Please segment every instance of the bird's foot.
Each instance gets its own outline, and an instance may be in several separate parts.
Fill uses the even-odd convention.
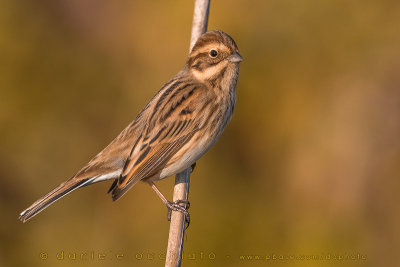
[[[167,217],[169,222],[171,219],[171,214],[172,210],[180,212],[184,214],[187,225],[186,227],[187,229],[190,223],[190,216],[188,212],[188,210],[190,206],[190,202],[187,200],[178,200],[173,202],[168,201],[166,204],[168,209],[168,212]],[[180,204],[185,204],[183,205]]]

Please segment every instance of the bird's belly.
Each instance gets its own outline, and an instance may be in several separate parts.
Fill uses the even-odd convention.
[[[166,165],[166,166],[157,176],[150,180],[160,180],[170,176],[181,172],[189,167],[197,161],[215,142],[210,142],[213,138],[201,137],[197,136],[200,140],[197,142],[190,142],[184,146],[171,159]],[[196,134],[192,139],[192,140],[196,140]],[[193,144],[196,143],[196,145]]]

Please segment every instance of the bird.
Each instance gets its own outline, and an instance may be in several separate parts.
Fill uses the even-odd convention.
[[[140,181],[148,183],[166,205],[169,211],[174,210],[182,212],[188,216],[187,207],[183,207],[181,202],[169,202],[156,186],[155,182],[178,173],[194,165],[199,158],[204,155],[220,136],[231,119],[236,101],[236,89],[239,71],[239,63],[243,60],[232,37],[220,30],[212,30],[201,35],[191,50],[187,60],[182,69],[162,87],[136,117],[113,141],[94,157],[79,171],[73,176],[39,199],[26,209],[20,213],[19,219],[24,223],[64,196],[77,189],[102,181],[114,180],[108,192],[114,201],[118,200],[133,186]]]

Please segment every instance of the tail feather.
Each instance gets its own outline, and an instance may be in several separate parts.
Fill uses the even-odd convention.
[[[38,200],[34,203],[27,209],[20,213],[19,219],[23,222],[27,221],[36,215],[56,201],[74,190],[87,185],[91,183],[93,179],[84,179],[77,182],[72,179],[61,184],[53,190]]]

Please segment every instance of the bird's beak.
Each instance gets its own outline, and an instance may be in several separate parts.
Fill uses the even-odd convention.
[[[228,59],[229,61],[234,63],[238,63],[242,61],[243,61],[243,59],[238,52],[235,51],[232,55],[228,57]]]

